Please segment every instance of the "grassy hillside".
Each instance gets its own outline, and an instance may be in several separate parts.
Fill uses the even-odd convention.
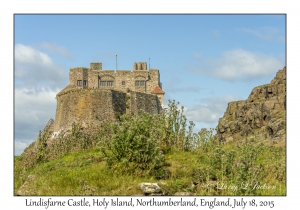
[[[48,141],[48,134],[46,133],[39,137],[38,142],[29,146],[20,157],[15,157],[14,184],[14,194],[18,195],[18,190],[24,195],[136,195],[143,194],[138,183],[145,182],[157,182],[162,189],[165,195],[173,195],[177,192],[189,192],[194,195],[286,195],[286,182],[285,147],[275,147],[259,139],[253,139],[240,142],[232,142],[225,144],[216,141],[213,135],[213,130],[202,129],[199,133],[193,133],[193,122],[187,125],[186,118],[182,115],[183,109],[179,109],[175,102],[170,102],[168,110],[162,115],[150,115],[143,113],[139,116],[131,116],[127,115],[121,116],[118,122],[104,122],[97,130],[81,129],[76,124],[67,136],[60,135],[56,140]]]

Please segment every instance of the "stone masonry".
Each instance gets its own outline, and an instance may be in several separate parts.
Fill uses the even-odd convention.
[[[102,70],[102,63],[91,63],[89,68],[81,67],[71,68],[69,76],[69,84],[56,95],[57,103],[56,115],[54,125],[54,133],[63,130],[69,130],[73,122],[78,123],[84,127],[89,126],[97,125],[106,119],[116,119],[120,114],[129,113],[139,114],[140,109],[152,114],[160,114],[163,108],[164,94],[160,80],[159,70],[151,68],[148,72],[146,62],[135,62],[133,66],[133,71],[129,70]]]

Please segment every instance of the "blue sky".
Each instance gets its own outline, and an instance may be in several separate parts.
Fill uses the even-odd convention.
[[[115,58],[118,54],[118,70],[132,70],[134,62],[143,61],[150,62],[151,68],[159,68],[161,80],[165,94],[165,105],[168,99],[179,101],[181,105],[185,106],[185,113],[188,119],[194,121],[196,125],[195,132],[204,127],[216,127],[218,120],[223,114],[226,109],[228,102],[246,99],[255,86],[268,83],[273,79],[277,71],[285,66],[286,48],[286,15],[280,15],[15,15],[14,20],[15,76],[15,155],[20,154],[37,136],[39,130],[43,129],[48,120],[55,117],[56,102],[55,95],[68,84],[68,73],[70,67],[89,67],[90,62],[102,62],[103,69],[112,70],[116,68]]]

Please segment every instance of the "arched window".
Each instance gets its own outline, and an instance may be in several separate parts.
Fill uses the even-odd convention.
[[[109,75],[104,75],[106,76],[99,77],[99,87],[113,87],[114,85],[114,77],[113,77]]]

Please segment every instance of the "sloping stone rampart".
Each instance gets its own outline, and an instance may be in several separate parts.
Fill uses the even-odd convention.
[[[112,90],[88,89],[76,89],[57,96],[57,105],[55,123],[54,130],[58,131],[62,129],[66,130],[70,129],[73,122],[81,124],[83,126],[91,126],[100,124],[101,121],[107,119],[115,119],[116,113],[124,114],[126,110],[125,99],[125,93],[120,92]]]
[[[152,114],[159,114],[160,112],[159,100],[156,95],[132,91],[128,93],[113,90],[91,89],[66,89],[66,91],[60,92],[57,96],[57,105],[54,129],[55,133],[61,130],[70,130],[73,122],[79,124],[84,127],[91,126],[97,126],[104,120],[108,119],[115,120],[120,115],[126,113],[126,110],[129,110],[129,113],[138,114],[142,110]]]

